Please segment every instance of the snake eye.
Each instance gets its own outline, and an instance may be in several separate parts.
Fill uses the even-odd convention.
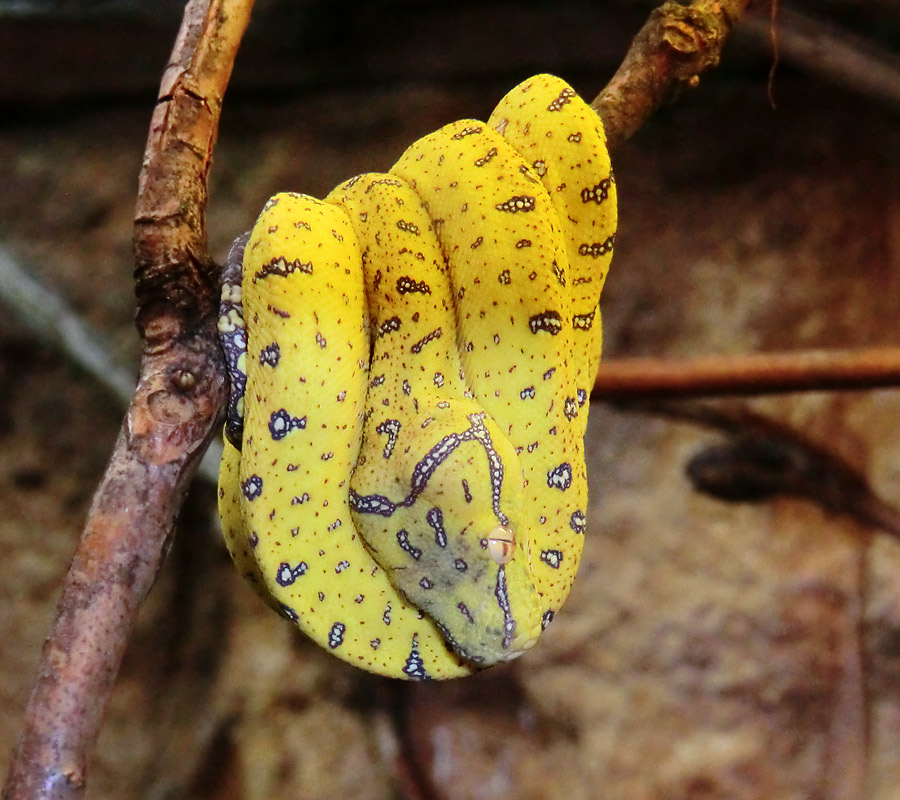
[[[487,549],[490,556],[498,565],[505,565],[511,561],[515,552],[515,534],[513,530],[506,526],[500,525],[493,529],[487,538]]]

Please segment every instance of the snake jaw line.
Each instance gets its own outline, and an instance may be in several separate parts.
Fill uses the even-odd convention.
[[[563,81],[541,74],[510,91],[487,122],[461,120],[415,142],[387,174],[362,174],[340,185],[324,201],[287,192],[269,199],[252,233],[234,243],[224,272],[219,329],[231,385],[218,505],[226,542],[237,567],[264,599],[335,656],[383,675],[408,679],[453,678],[518,657],[533,646],[565,599],[575,575],[584,537],[587,494],[583,441],[586,423],[586,390],[601,352],[599,297],[615,241],[616,193],[600,119]]]

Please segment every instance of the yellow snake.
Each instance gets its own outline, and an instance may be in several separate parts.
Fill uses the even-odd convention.
[[[584,538],[587,492],[583,446],[589,394],[602,347],[598,300],[612,253],[616,223],[616,195],[601,121],[566,83],[543,74],[518,85],[499,104],[487,122],[460,120],[414,143],[388,173],[360,175],[336,187],[324,201],[293,193],[278,194],[267,203],[248,240],[238,240],[224,275],[220,331],[232,381],[218,501],[225,539],[237,567],[265,599],[322,646],[356,666],[397,678],[450,678],[517,657],[532,646],[565,599],[575,576]]]

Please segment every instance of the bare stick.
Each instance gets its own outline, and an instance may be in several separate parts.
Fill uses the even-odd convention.
[[[247,0],[190,0],[154,116],[141,177],[135,237],[140,326],[146,346],[138,384],[109,465],[94,498],[84,532],[67,575],[52,632],[46,643],[3,795],[6,800],[73,800],[84,796],[87,764],[138,608],[155,579],[169,545],[176,516],[199,458],[213,433],[225,396],[224,370],[215,338],[213,311],[217,291],[205,240],[206,180],[224,91],[252,3]]]
[[[853,351],[815,351],[702,358],[685,362],[657,359],[626,359],[602,363],[594,385],[594,396],[606,399],[684,397],[730,394],[746,395],[797,391],[888,387],[900,385],[900,349],[873,349]],[[696,85],[698,73],[716,64],[727,32],[748,3],[741,1],[731,3],[699,0],[687,8],[670,2],[655,11],[635,39],[618,72],[592,104],[604,120],[611,150],[626,140],[674,87]]]
[[[139,328],[152,349],[154,339],[171,337],[168,325],[190,323],[217,306],[217,269],[207,253],[206,212],[207,197],[206,184],[216,138],[222,101],[240,41],[248,22],[253,0],[189,0],[170,62],[162,78],[159,98],[153,115],[140,178],[135,221],[134,243],[136,266],[135,276]]]
[[[670,359],[627,359],[611,360],[600,365],[592,396],[603,399],[695,397],[717,395],[750,395],[817,390],[886,388],[900,386],[900,348],[875,348],[854,350],[832,350],[726,356],[713,356],[681,361]]]
[[[687,7],[669,0],[655,10],[634,39],[621,65],[611,80],[591,104],[603,120],[610,149],[614,150],[634,133],[660,104],[682,87],[693,87],[699,84],[699,75],[718,64],[723,46],[731,30],[752,0],[696,0]]]

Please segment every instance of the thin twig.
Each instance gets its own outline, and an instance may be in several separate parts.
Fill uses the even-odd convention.
[[[876,348],[853,350],[830,350],[724,356],[710,356],[689,360],[661,359],[619,359],[601,363],[594,386],[593,397],[600,399],[699,397],[717,395],[752,395],[817,390],[886,388],[900,386],[900,348]]]
[[[52,632],[44,646],[36,683],[26,710],[21,737],[12,758],[3,797],[7,800],[74,800],[85,795],[87,759],[95,743],[103,712],[139,607],[154,580],[168,548],[176,516],[199,459],[216,427],[225,396],[224,366],[215,339],[214,309],[217,290],[206,246],[205,226],[206,182],[224,92],[252,4],[247,0],[190,0],[153,119],[141,180],[135,233],[140,326],[146,346],[137,387],[105,475],[95,495],[85,529],[67,575]]]
[[[134,232],[135,286],[138,324],[144,338],[151,350],[157,342],[174,338],[171,326],[189,325],[213,310],[218,304],[217,269],[208,254],[206,225],[207,183],[224,93],[229,81],[234,57],[248,19],[253,0],[190,0],[170,60],[162,79],[159,97],[152,119],[139,183]]]

